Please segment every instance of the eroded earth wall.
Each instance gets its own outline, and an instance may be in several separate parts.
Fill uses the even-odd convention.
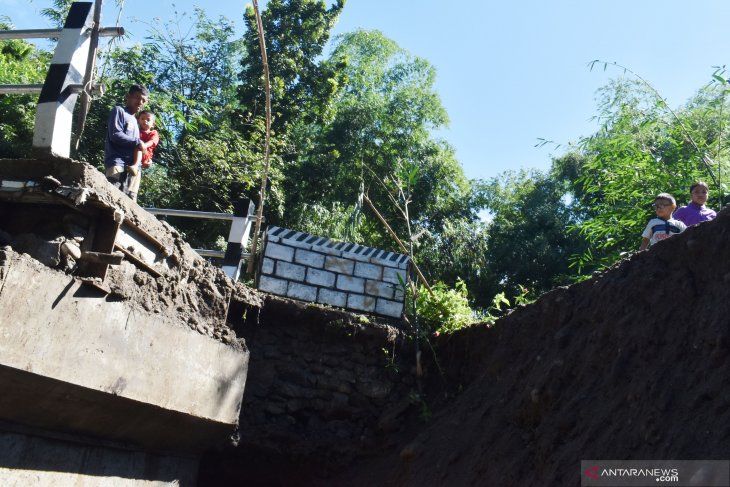
[[[724,209],[715,221],[704,223],[638,253],[584,282],[547,293],[531,305],[521,307],[491,326],[480,325],[433,340],[434,352],[423,350],[423,382],[415,381],[415,349],[393,326],[331,309],[267,297],[227,282],[188,251],[170,228],[158,241],[179,249],[156,267],[159,277],[127,261],[109,269],[106,291],[96,284],[71,276],[60,260],[54,270],[13,250],[24,224],[0,211],[0,227],[10,240],[3,259],[43,274],[51,271],[71,285],[42,300],[45,314],[69,305],[90,306],[91,298],[110,303],[120,302],[149,316],[163,315],[184,332],[238,351],[250,350],[247,383],[243,398],[236,444],[212,443],[200,469],[200,485],[304,485],[349,486],[496,485],[579,485],[581,459],[634,459],[725,460],[730,458],[730,249],[730,210]],[[58,399],[85,401],[97,393],[118,406],[133,407],[138,399],[121,396],[127,387],[94,388],[63,381],[71,394],[58,394]],[[15,391],[36,368],[17,362],[0,370],[13,372],[11,380],[0,376],[3,391]],[[158,224],[124,203],[130,223],[148,233]],[[0,310],[18,318],[38,304],[29,299]],[[85,196],[105,208],[116,200],[113,190]],[[123,433],[138,435],[151,423],[128,424]],[[184,437],[187,425],[171,420],[169,429]],[[0,267],[0,297],[8,277],[7,264]],[[2,210],[19,208],[13,198],[2,201]],[[32,351],[33,337],[15,337]],[[48,440],[48,424],[25,425],[39,429]],[[124,325],[119,321],[112,336],[124,337]],[[2,395],[0,407],[8,408],[13,396]],[[50,414],[44,417],[65,425],[68,421]],[[35,171],[41,180],[51,162]],[[53,331],[53,319],[38,325]],[[187,358],[195,364],[196,349]],[[69,347],[69,354],[82,352]]]
[[[730,210],[724,209],[714,221],[703,223],[634,255],[586,281],[547,293],[531,305],[521,307],[491,327],[477,326],[438,341],[436,349],[450,392],[449,400],[435,404],[432,422],[399,437],[400,445],[352,467],[326,485],[420,486],[424,485],[577,486],[581,484],[580,461],[597,459],[726,460],[730,457],[730,262]]]

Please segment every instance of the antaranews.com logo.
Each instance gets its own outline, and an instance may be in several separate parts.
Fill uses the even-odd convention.
[[[617,487],[630,486],[687,486],[730,487],[730,461],[724,460],[693,460],[689,461],[671,460],[583,460],[581,464],[581,486],[613,486]]]

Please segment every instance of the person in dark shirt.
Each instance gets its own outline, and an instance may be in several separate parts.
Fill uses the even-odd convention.
[[[129,178],[125,167],[133,165],[135,148],[145,150],[145,145],[140,139],[139,129],[135,114],[144,107],[150,97],[146,87],[134,83],[129,89],[126,95],[126,107],[117,106],[112,109],[109,115],[105,143],[105,175],[112,184],[126,194],[128,190]]]

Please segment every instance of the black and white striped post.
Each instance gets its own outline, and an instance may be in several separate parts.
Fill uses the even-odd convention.
[[[56,48],[40,95],[36,112],[33,146],[34,153],[38,156],[69,157],[72,131],[72,116],[77,97],[83,89],[83,82],[89,54],[90,36],[93,25],[91,2],[74,2],[71,7]]]
[[[234,212],[234,216],[229,234],[227,246],[223,260],[222,269],[226,274],[234,280],[238,280],[240,275],[242,262],[245,258],[245,245],[247,244],[255,217],[255,206],[251,200],[246,199],[235,205]]]

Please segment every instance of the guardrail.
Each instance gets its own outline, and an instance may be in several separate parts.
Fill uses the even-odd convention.
[[[225,251],[220,250],[194,249],[199,255],[206,257],[223,258],[222,270],[234,280],[238,280],[243,262],[252,256],[246,252],[253,223],[256,219],[255,212],[255,206],[252,201],[246,200],[237,206],[233,214],[173,209],[145,208],[149,213],[156,215],[171,216],[188,218],[231,221],[227,247]]]
[[[43,38],[60,38],[64,29],[26,29],[24,30],[0,30],[0,40],[24,39]],[[40,94],[44,85],[42,84],[0,84],[0,94]],[[101,28],[98,35],[101,37],[115,37],[124,35],[125,32],[123,27],[114,27],[110,28]],[[80,93],[84,90],[82,85],[74,85],[68,88],[73,92]],[[100,87],[97,85],[92,85],[92,92],[100,93]]]

